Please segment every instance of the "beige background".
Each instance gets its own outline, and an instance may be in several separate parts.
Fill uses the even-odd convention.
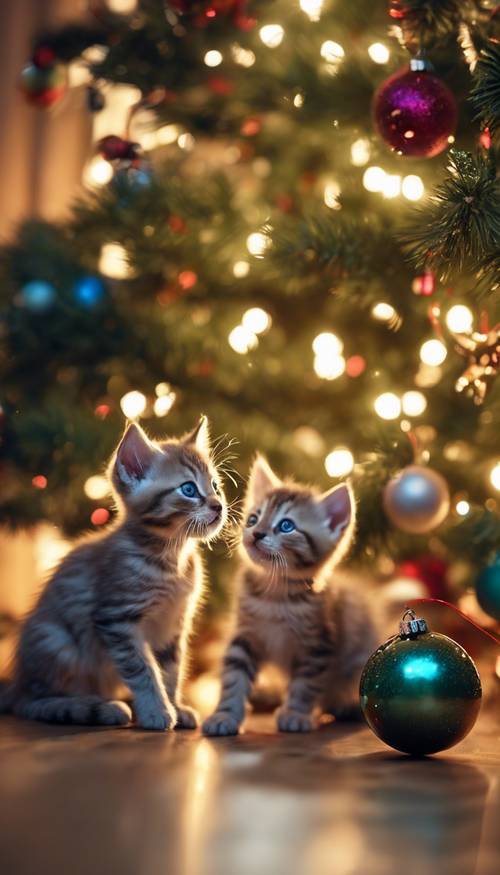
[[[49,111],[33,108],[24,99],[18,88],[19,72],[29,57],[34,34],[45,28],[57,27],[69,20],[84,17],[88,5],[86,0],[0,0],[0,237],[4,240],[14,233],[17,224],[25,217],[34,215],[52,220],[63,217],[74,194],[80,184],[83,165],[88,158],[91,140],[92,119],[85,107],[85,88],[72,88],[61,102]],[[22,533],[15,535],[0,531],[0,613],[18,615],[25,610],[44,570],[44,556],[50,558],[57,535],[56,531],[43,526],[35,533]]]

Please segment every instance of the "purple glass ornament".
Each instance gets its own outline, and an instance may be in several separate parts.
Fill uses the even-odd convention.
[[[426,70],[416,70],[404,68],[395,73],[383,83],[375,93],[373,101],[373,114],[374,122],[382,138],[393,151],[405,156],[433,157],[443,151],[449,144],[449,137],[454,134],[457,122],[457,106],[453,94],[441,80]]]

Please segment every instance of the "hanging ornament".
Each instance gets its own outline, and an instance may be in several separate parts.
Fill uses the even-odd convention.
[[[381,84],[373,98],[373,114],[375,125],[382,138],[391,149],[405,156],[433,157],[443,151],[449,144],[449,139],[455,132],[457,121],[457,106],[454,96],[445,84],[430,72],[431,68],[428,62],[420,58],[413,58],[410,63],[410,67],[398,71]]]
[[[28,102],[33,105],[41,107],[49,107],[56,103],[64,94],[67,86],[66,70],[63,65],[56,63],[55,54],[49,47],[41,46],[34,53],[32,60],[24,68],[21,73],[20,86]]]
[[[500,362],[500,323],[490,329],[484,316],[483,321],[483,330],[478,332],[474,331],[467,333],[451,333],[456,342],[456,351],[469,360],[466,369],[458,379],[455,386],[457,392],[465,392],[473,397],[474,403],[479,405],[483,402],[490,384],[498,373]]]
[[[414,534],[424,534],[435,528],[442,523],[448,514],[450,506],[449,490],[446,482],[440,474],[429,468],[417,465],[412,465],[405,468],[385,485],[383,497],[383,506],[386,514],[392,523],[403,531]]]
[[[141,149],[139,144],[115,135],[107,135],[97,142],[97,151],[104,159],[111,162],[116,161],[132,161],[139,158]]]
[[[363,714],[369,726],[380,739],[397,750],[414,755],[425,755],[448,749],[464,738],[471,731],[479,712],[482,692],[480,678],[473,661],[464,649],[452,639],[442,634],[430,632],[424,619],[417,618],[413,611],[406,611],[400,624],[400,634],[391,638],[370,657],[362,673],[360,684],[360,703]]]
[[[422,275],[415,277],[412,283],[412,290],[414,294],[427,297],[432,296],[436,288],[436,281],[435,274],[431,271],[427,269]]]
[[[498,552],[495,557],[492,563],[482,569],[477,579],[475,588],[477,599],[483,611],[500,622],[500,552]]]
[[[448,565],[443,560],[436,556],[432,555],[424,555],[413,559],[404,560],[398,567],[395,573],[396,578],[414,581],[422,584],[425,591],[423,595],[441,599],[446,598],[450,595],[447,580]]]

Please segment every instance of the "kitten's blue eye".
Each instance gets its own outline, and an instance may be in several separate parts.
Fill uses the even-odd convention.
[[[255,513],[251,513],[253,514],[250,514],[247,520],[247,527],[251,527],[255,525],[258,521],[258,517]]]
[[[191,481],[188,481],[181,485],[179,488],[181,492],[185,497],[192,498],[199,496],[199,492],[197,487],[195,483]]]
[[[296,528],[295,524],[292,520],[288,518],[283,518],[280,522],[278,526],[278,530],[283,533],[289,533],[293,532]]]

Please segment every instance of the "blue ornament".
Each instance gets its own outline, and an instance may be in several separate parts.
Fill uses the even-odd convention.
[[[91,308],[98,304],[103,297],[105,292],[105,288],[104,284],[100,278],[96,276],[89,275],[83,277],[76,282],[73,289],[74,296],[77,302],[83,306]]]
[[[22,299],[24,304],[32,310],[40,312],[49,308],[55,299],[56,292],[53,286],[48,282],[41,280],[34,280],[27,283],[21,290]]]
[[[476,595],[481,608],[489,615],[497,620],[500,620],[500,552],[498,552],[490,565],[482,569],[476,581]]]

